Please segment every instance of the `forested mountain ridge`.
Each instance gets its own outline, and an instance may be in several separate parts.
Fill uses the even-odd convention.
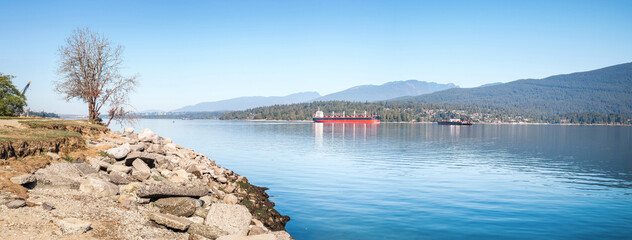
[[[632,115],[632,63],[625,63],[591,71],[551,76],[543,79],[527,79],[489,86],[473,88],[458,88],[412,97],[395,98],[389,101],[407,102],[450,103],[504,106],[510,108],[520,109],[525,112],[543,114],[560,114],[578,112],[592,112],[606,114],[612,113]]]
[[[314,100],[317,101],[326,101],[337,100],[341,101],[370,102],[386,100],[399,97],[408,96],[416,96],[422,94],[430,93],[452,88],[456,88],[457,86],[451,83],[445,84],[413,80],[408,80],[404,81],[398,81],[388,82],[381,85],[363,85],[357,86],[341,91],[323,96]]]
[[[203,102],[191,106],[187,106],[171,111],[172,112],[211,112],[220,111],[241,110],[263,106],[279,104],[287,104],[309,102],[321,96],[316,92],[302,92],[284,96],[265,97],[261,96],[242,97],[212,102]]]
[[[477,122],[495,123],[500,122],[559,123],[602,124],[632,124],[632,62],[591,71],[552,76],[544,79],[526,79],[500,84],[467,89],[456,88],[414,97],[400,98],[388,101],[372,102],[318,101],[310,103],[268,106],[223,114],[219,119],[257,119],[280,120],[310,120],[314,112],[319,108],[327,113],[334,111],[338,113],[345,111],[349,116],[355,111],[360,114],[366,111],[380,115],[385,122],[429,122],[454,118],[468,119]]]

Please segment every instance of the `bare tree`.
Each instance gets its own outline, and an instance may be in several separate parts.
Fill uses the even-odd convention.
[[[127,77],[122,76],[119,71],[123,61],[121,55],[123,50],[122,46],[113,44],[109,39],[102,35],[86,28],[75,30],[72,36],[66,39],[66,44],[59,48],[59,54],[61,58],[58,70],[61,80],[56,82],[56,91],[65,95],[66,100],[78,99],[88,103],[89,113],[89,122],[101,123],[100,115],[101,107],[110,106],[108,126],[112,119],[124,121],[133,119],[134,115],[125,108],[129,108],[128,99],[128,94],[133,91],[136,84],[137,76]]]

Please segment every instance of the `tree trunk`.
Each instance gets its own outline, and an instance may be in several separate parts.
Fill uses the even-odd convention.
[[[97,119],[97,118],[95,110],[95,103],[93,101],[89,101],[88,103],[89,107],[89,122],[94,123],[96,123]]]

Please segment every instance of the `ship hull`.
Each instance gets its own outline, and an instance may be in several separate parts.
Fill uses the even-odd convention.
[[[369,124],[380,123],[380,119],[370,118],[313,118],[314,123],[315,122],[328,123],[362,123]]]

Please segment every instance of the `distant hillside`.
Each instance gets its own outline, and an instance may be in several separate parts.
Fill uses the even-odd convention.
[[[490,83],[484,84],[478,87],[486,87],[498,85],[503,84],[502,82],[493,82],[495,83]]]
[[[367,101],[371,102],[376,101],[386,100],[399,97],[410,96],[416,96],[422,94],[430,93],[447,89],[459,87],[451,83],[447,84],[440,84],[432,82],[428,82],[413,80],[408,80],[406,81],[398,81],[390,82],[380,85],[363,85],[354,87],[338,92],[334,93],[315,99],[315,101],[328,101],[333,100],[350,101],[363,102]]]
[[[605,114],[611,113],[632,115],[632,63],[626,63],[591,71],[552,76],[542,79],[525,79],[497,85],[473,88],[456,88],[418,96],[393,99],[390,101],[463,104],[473,104],[483,106],[496,106],[515,109],[524,112],[552,114],[561,114],[575,112],[592,112]]]
[[[310,102],[321,96],[316,92],[301,92],[303,93],[298,93],[280,97],[264,97],[260,96],[248,97],[242,97],[218,101],[212,102],[204,102],[189,106],[173,110],[170,112],[199,112],[216,111],[239,110],[244,110],[250,108],[280,104],[289,104],[306,102]]]

